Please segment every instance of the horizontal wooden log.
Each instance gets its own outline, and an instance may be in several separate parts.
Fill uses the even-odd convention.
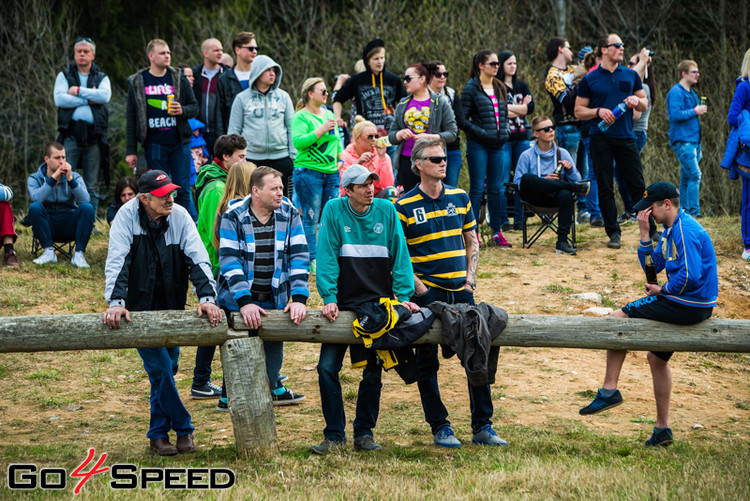
[[[228,330],[226,318],[217,327],[211,327],[206,316],[198,318],[195,310],[181,311],[131,312],[131,322],[122,321],[120,330],[110,330],[102,321],[103,312],[91,314],[24,316],[12,317],[0,317],[0,353],[79,350],[103,350],[110,349],[167,347],[196,345],[201,346],[220,345],[226,341],[240,336],[247,337],[247,333],[239,333]]]
[[[544,347],[557,347],[591,349],[612,349],[648,351],[750,352],[750,320],[711,319],[696,325],[684,326],[648,320],[573,316],[510,315],[508,324],[492,344],[499,346]],[[262,339],[270,341],[290,341],[343,344],[357,344],[362,342],[353,335],[351,328],[355,315],[351,312],[341,312],[335,323],[331,323],[317,311],[308,311],[307,318],[298,326],[294,325],[287,315],[278,310],[269,312],[262,320],[263,324],[258,334]],[[416,343],[439,344],[443,342],[441,320],[436,320],[429,332]],[[231,321],[237,330],[246,329],[238,314],[233,314]]]

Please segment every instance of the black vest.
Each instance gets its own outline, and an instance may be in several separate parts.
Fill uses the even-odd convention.
[[[109,115],[109,111],[106,104],[92,104],[90,105],[94,119],[94,131],[97,136],[105,134],[108,126]],[[58,107],[58,131],[62,134],[70,133],[72,118],[75,108],[62,108]],[[92,65],[87,82],[87,88],[99,87],[100,83],[107,76],[99,68],[96,64],[92,63]],[[62,72],[66,79],[69,86],[80,86],[80,82],[76,65],[74,63]]]

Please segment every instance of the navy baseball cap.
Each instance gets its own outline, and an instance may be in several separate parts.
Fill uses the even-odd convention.
[[[634,205],[634,209],[636,212],[644,210],[650,207],[655,202],[679,197],[679,193],[676,187],[671,183],[664,181],[660,181],[655,183],[654,183],[646,188],[643,198]]]

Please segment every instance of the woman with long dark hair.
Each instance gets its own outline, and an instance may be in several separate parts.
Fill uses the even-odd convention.
[[[530,147],[528,125],[526,116],[534,112],[535,105],[528,84],[517,77],[517,58],[511,51],[502,51],[497,55],[500,65],[498,73],[507,90],[509,139],[503,146],[501,183],[506,184],[510,178],[510,173],[515,170],[520,155]],[[507,196],[501,196],[501,206],[502,230],[506,231],[511,229],[508,216],[507,203]],[[521,209],[520,196],[517,196],[514,206],[514,229],[521,229],[520,213]]]
[[[460,98],[457,92],[452,88],[447,85],[448,71],[443,63],[439,61],[432,61],[425,64],[432,77],[429,84],[430,90],[448,100],[454,113],[457,125],[460,129],[463,115],[462,114]],[[462,165],[462,157],[460,143],[460,138],[457,133],[456,139],[446,145],[447,165],[446,176],[444,180],[445,184],[456,187],[458,184],[459,176]]]
[[[500,246],[512,247],[502,234],[501,192],[503,188],[502,179],[502,146],[508,140],[507,99],[507,92],[503,83],[496,78],[499,67],[498,55],[489,50],[482,50],[473,57],[471,73],[471,77],[461,93],[461,102],[464,120],[462,126],[468,138],[466,152],[470,181],[470,189],[469,194],[475,218],[478,216],[483,192],[486,184],[488,209],[493,240]]]
[[[420,178],[411,170],[411,153],[417,137],[439,139],[447,143],[455,141],[458,131],[454,114],[449,102],[441,96],[431,91],[429,85],[432,75],[426,66],[420,62],[409,66],[405,72],[404,81],[408,95],[397,104],[388,137],[391,144],[398,145],[395,156],[398,160],[398,176],[397,183],[403,187],[404,192],[408,192],[420,182]]]
[[[137,184],[134,178],[125,176],[119,179],[115,187],[113,200],[107,211],[107,222],[111,225],[118,211],[122,205],[131,199],[136,197],[138,190]]]

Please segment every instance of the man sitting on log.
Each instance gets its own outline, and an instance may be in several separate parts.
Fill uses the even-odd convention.
[[[322,314],[332,322],[336,320],[339,310],[348,310],[367,302],[377,302],[381,297],[396,298],[412,311],[419,311],[419,307],[407,301],[414,293],[413,271],[405,239],[393,204],[385,199],[374,199],[373,179],[377,180],[379,175],[358,164],[353,164],[342,175],[341,184],[345,190],[346,197],[330,200],[325,206],[322,213],[318,237],[317,272],[317,289],[324,302]],[[343,449],[346,445],[345,426],[346,422],[339,374],[348,345],[322,343],[318,367],[322,409],[326,423],[323,442],[310,448],[313,453],[324,455],[336,448]],[[374,451],[383,448],[374,441],[372,431],[378,418],[381,388],[382,363],[373,352],[368,357],[359,387],[353,431],[355,451]]]
[[[105,299],[110,304],[102,320],[111,329],[119,329],[122,316],[130,322],[130,311],[183,310],[186,303],[188,280],[192,281],[199,301],[198,316],[207,315],[212,326],[218,325],[221,320],[221,311],[215,303],[216,290],[208,254],[186,209],[174,204],[174,195],[179,188],[163,171],[151,170],[142,175],[138,182],[139,196],[130,200],[122,206],[110,229],[108,254],[105,266]],[[151,451],[163,457],[195,451],[190,414],[182,403],[175,384],[174,375],[178,369],[179,347],[165,348],[138,348],[151,384],[149,440]],[[171,428],[177,435],[176,445],[171,445],[168,435]]]
[[[682,325],[696,324],[710,318],[717,299],[718,285],[716,257],[711,239],[703,227],[680,207],[678,190],[670,183],[662,181],[650,185],[646,190],[644,196],[634,207],[637,212],[641,241],[638,250],[639,259],[648,279],[645,285],[646,296],[628,304],[623,308],[612,313],[614,317],[650,319]],[[649,352],[647,356],[652,374],[657,414],[653,433],[646,446],[667,446],[673,442],[673,434],[668,423],[672,382],[671,371],[667,363],[674,352]],[[619,405],[624,401],[616,386],[627,351],[621,350],[608,350],[604,383],[591,403],[579,411],[582,415],[595,414]],[[664,232],[654,249],[649,234],[649,219],[651,215],[657,223],[664,224]],[[667,282],[659,286],[655,274],[666,269]]]

